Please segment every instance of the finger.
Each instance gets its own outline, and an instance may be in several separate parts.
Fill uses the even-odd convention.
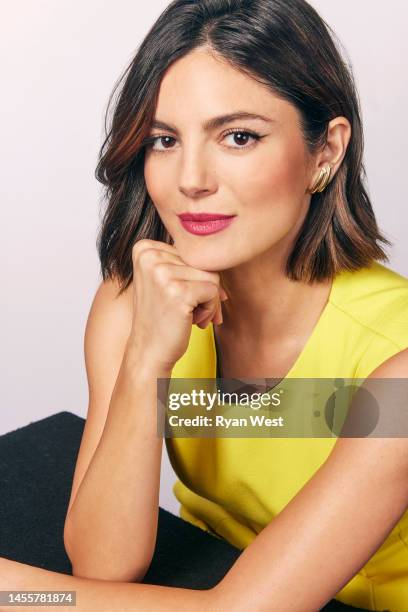
[[[135,263],[145,251],[149,251],[155,253],[156,257],[163,259],[165,258],[170,259],[179,265],[183,265],[183,261],[179,256],[176,250],[170,245],[164,242],[147,239],[142,239],[133,244],[132,251],[132,262]]]
[[[169,268],[168,271],[169,277],[176,279],[176,278],[187,282],[194,281],[211,282],[219,289],[218,298],[221,299],[220,293],[222,289],[220,285],[219,277],[218,273],[204,271],[199,269],[187,266],[185,264],[177,265],[179,263],[174,260],[168,261],[168,256],[167,254],[163,256],[163,263],[168,264]]]
[[[220,290],[220,297],[221,301],[224,301],[228,299],[229,297],[224,288],[221,285]]]
[[[207,303],[204,309],[202,305],[197,306],[197,307],[194,311],[193,323],[198,324],[201,328],[205,328],[209,322],[213,321],[213,323],[218,325],[222,324],[223,320],[221,304],[219,300],[216,299],[212,301]]]
[[[222,315],[218,309],[217,310],[209,315],[205,314],[202,316],[200,316],[199,320],[192,322],[199,326],[203,328],[205,328],[211,321],[215,324],[218,325],[222,323],[223,322]]]
[[[217,304],[213,301],[208,303],[204,306],[201,304],[196,307],[193,312],[194,322],[198,323],[199,322],[203,322],[209,318],[213,317],[217,309]]]
[[[177,254],[177,250],[174,246],[169,244],[162,241],[150,239],[139,239],[132,245],[136,250],[141,251],[147,248],[153,248],[171,253]]]
[[[150,249],[155,249],[158,253],[158,255],[163,255],[163,261],[170,261],[175,264],[190,270],[192,275],[191,278],[196,279],[209,280],[215,282],[220,288],[220,299],[223,301],[229,298],[225,290],[220,284],[220,276],[218,272],[210,272],[189,266],[182,259],[179,255],[177,250],[174,246],[164,242],[150,239],[142,239],[133,244],[137,245],[136,250],[139,255],[143,250]],[[194,271],[198,271],[200,276],[198,279]]]
[[[212,324],[219,325],[223,323],[222,314],[221,315],[218,309],[215,313],[215,314],[211,315],[208,317],[206,317],[195,324],[201,328],[206,328],[210,322],[214,322]]]
[[[216,313],[212,320],[213,323],[217,325],[219,325],[223,323],[223,316],[222,312],[221,303],[219,303]]]
[[[133,246],[138,245],[137,250],[140,252],[146,249],[155,249],[159,252],[165,253],[169,255],[171,260],[176,264],[183,266],[191,270],[195,270],[197,269],[187,265],[177,252],[177,248],[164,242],[150,239],[142,239],[135,242]],[[219,285],[219,273],[215,272],[200,271],[205,275],[210,275]],[[228,299],[228,295],[223,287],[220,285],[220,292],[221,300]]]
[[[146,239],[142,240],[138,241],[133,245],[132,252],[132,259],[140,257],[143,252],[147,250],[154,251],[157,255],[169,258],[173,261],[179,262],[180,265],[184,263],[177,253],[177,251],[167,244],[162,242]]]

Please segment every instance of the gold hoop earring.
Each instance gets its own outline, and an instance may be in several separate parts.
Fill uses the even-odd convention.
[[[332,166],[333,165],[329,164],[321,170],[318,178],[314,185],[310,191],[311,194],[318,192],[322,192],[326,187],[329,182],[331,173]]]

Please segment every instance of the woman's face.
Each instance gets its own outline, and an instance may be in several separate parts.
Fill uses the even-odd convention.
[[[300,128],[298,111],[293,105],[276,97],[266,87],[202,49],[196,49],[171,65],[161,83],[155,117],[157,127],[152,127],[150,135],[154,140],[146,149],[144,173],[147,189],[164,225],[172,237],[180,256],[188,265],[209,271],[227,270],[265,253],[284,261],[307,213],[310,199],[307,189],[311,180],[310,157],[306,151]],[[180,222],[179,213],[200,213],[235,215],[231,223],[221,231],[204,235],[191,234]],[[205,123],[214,118],[240,112],[260,115],[265,118],[239,118],[205,127]]]

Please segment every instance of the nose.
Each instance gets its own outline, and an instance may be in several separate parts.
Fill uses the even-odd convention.
[[[211,160],[209,158],[208,151],[206,152],[203,147],[195,146],[185,147],[180,158],[179,181],[179,191],[189,198],[197,198],[214,193],[217,189],[216,175],[212,168]]]

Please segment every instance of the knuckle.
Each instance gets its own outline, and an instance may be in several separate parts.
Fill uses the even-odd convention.
[[[183,282],[178,279],[172,279],[171,281],[166,284],[165,289],[166,287],[166,292],[167,294],[170,299],[177,299],[184,294],[184,286]]]
[[[170,269],[167,263],[160,262],[156,263],[152,271],[152,275],[155,281],[159,284],[163,285],[167,285],[169,281],[170,275]]]
[[[139,265],[145,269],[157,264],[158,253],[156,249],[147,247],[142,250],[138,255],[137,261]]]
[[[135,242],[132,247],[132,258],[138,257],[145,249],[152,248],[154,241],[153,241],[149,239],[140,239]]]
[[[150,241],[149,239],[139,239],[141,240],[137,240],[133,245],[132,249],[132,253],[137,253],[142,250],[147,246],[149,245]]]

